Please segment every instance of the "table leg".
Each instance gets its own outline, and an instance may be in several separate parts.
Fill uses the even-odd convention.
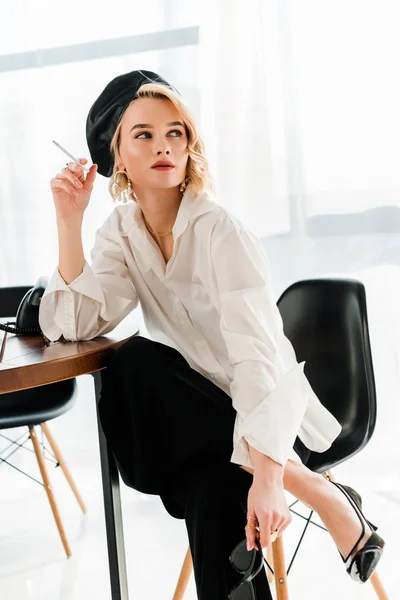
[[[111,586],[112,600],[129,600],[128,589],[123,528],[119,481],[119,475],[115,459],[108,445],[101,426],[98,413],[98,404],[100,397],[102,381],[101,380],[101,371],[97,371],[92,373],[95,385],[96,407],[100,454],[104,503],[108,551]]]

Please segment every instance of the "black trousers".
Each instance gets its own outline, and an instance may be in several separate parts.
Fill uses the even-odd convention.
[[[169,346],[137,335],[117,349],[102,376],[103,385],[99,406],[100,419],[106,438],[115,456],[120,474],[125,484],[145,493],[159,495],[167,511],[175,518],[185,519],[193,561],[198,600],[225,600],[232,589],[241,579],[229,563],[229,556],[236,544],[245,537],[248,492],[252,482],[252,475],[230,462],[233,446],[233,430],[236,414],[230,397],[216,385],[193,369],[179,352]],[[272,599],[264,569],[253,581],[257,600]],[[305,463],[308,457],[309,451],[297,437],[294,448]]]

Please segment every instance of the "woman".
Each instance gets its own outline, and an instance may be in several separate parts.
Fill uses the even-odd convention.
[[[169,514],[186,521],[193,559],[198,598],[210,600],[225,598],[242,579],[228,561],[232,550],[246,534],[248,551],[256,547],[258,539],[264,549],[286,529],[291,519],[283,489],[317,511],[332,537],[353,580],[366,581],[380,557],[383,541],[372,531],[345,488],[332,484],[304,466],[311,450],[325,452],[342,428],[314,395],[283,331],[279,313],[271,293],[267,261],[261,242],[213,200],[211,183],[202,142],[193,119],[178,92],[157,74],[147,71],[136,71],[119,76],[110,82],[90,109],[87,121],[87,139],[93,163],[86,177],[82,167],[88,160],[70,163],[51,181],[59,238],[59,263],[41,301],[39,324],[49,340],[87,340],[110,331],[140,303],[151,339],[136,336],[116,351],[103,377],[103,389],[99,405],[101,423],[125,483],[145,493],[160,495]],[[98,230],[89,266],[83,254],[81,235],[82,219],[91,195],[97,170],[110,179],[110,191],[114,199],[123,199]],[[264,570],[253,579],[257,598],[271,598]]]

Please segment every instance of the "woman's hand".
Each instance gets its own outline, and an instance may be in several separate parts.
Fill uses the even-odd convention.
[[[271,531],[278,530],[277,536],[280,536],[292,520],[291,515],[286,500],[282,481],[275,481],[262,476],[258,476],[256,471],[253,477],[253,483],[248,494],[247,518],[248,524],[252,527],[257,524],[253,517],[257,519],[259,526],[259,532],[252,528],[246,528],[247,548],[250,550],[256,547],[255,542],[256,536],[259,538],[262,548],[269,546],[272,541]]]
[[[59,173],[51,180],[50,185],[56,210],[57,219],[68,219],[76,216],[82,218],[89,202],[97,169],[97,164],[92,165],[86,177],[82,165],[88,162],[86,158],[79,158],[79,164],[70,161],[68,168]]]

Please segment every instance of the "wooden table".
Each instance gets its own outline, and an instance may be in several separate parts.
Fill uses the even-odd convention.
[[[122,344],[139,333],[139,329],[131,315],[110,333],[90,341],[78,342],[57,342],[46,346],[43,336],[25,337],[7,334],[2,361],[0,364],[0,403],[2,394],[40,386],[90,373],[94,377],[96,406],[100,398],[101,386],[101,370],[106,367],[114,351]],[[128,600],[128,591],[118,470],[112,453],[108,447],[96,409],[100,452],[106,527],[112,600]],[[0,347],[4,333],[0,332]]]

